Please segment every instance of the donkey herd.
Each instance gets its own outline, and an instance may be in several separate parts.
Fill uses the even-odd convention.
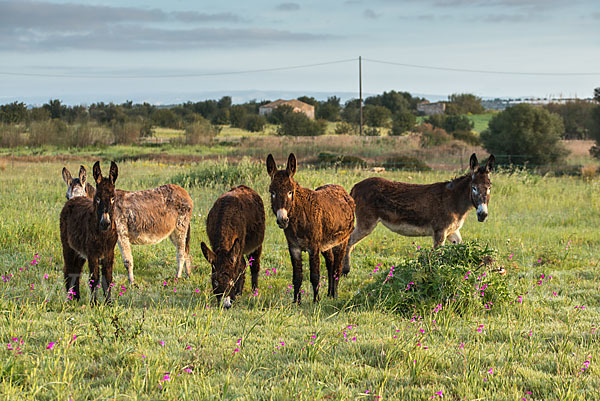
[[[313,190],[303,187],[294,180],[298,161],[293,153],[289,155],[285,169],[278,169],[273,156],[269,154],[266,160],[267,171],[271,179],[269,189],[272,210],[278,226],[285,231],[293,271],[293,302],[301,303],[302,265],[302,252],[308,252],[311,284],[313,288],[313,301],[318,301],[320,282],[320,256],[323,255],[328,273],[328,296],[337,297],[339,279],[350,272],[350,256],[355,246],[375,229],[379,222],[392,231],[405,236],[432,236],[434,248],[443,245],[446,240],[457,243],[462,241],[460,230],[470,209],[475,207],[479,223],[487,219],[491,185],[489,176],[495,162],[494,155],[490,156],[485,165],[480,166],[474,153],[470,159],[470,170],[464,175],[449,181],[423,185],[390,181],[379,177],[368,178],[356,184],[349,194],[340,185],[328,184]],[[67,201],[60,214],[60,231],[64,260],[64,279],[67,292],[76,299],[80,299],[79,283],[83,265],[87,259],[90,275],[91,302],[96,304],[96,289],[102,286],[107,302],[110,302],[115,243],[119,246],[130,284],[134,285],[132,245],[155,244],[168,237],[177,249],[177,278],[182,276],[184,266],[188,276],[191,272],[190,242],[193,201],[184,188],[171,184],[143,191],[125,191],[114,188],[119,173],[116,163],[111,162],[108,177],[104,177],[97,161],[92,168],[95,187],[87,183],[87,171],[82,165],[76,178],[64,167],[62,175],[67,187]],[[201,242],[202,253],[211,266],[212,289],[218,303],[229,309],[236,297],[242,294],[245,278],[246,266],[250,265],[252,290],[257,290],[265,228],[265,209],[260,195],[248,186],[240,185],[218,197],[207,216],[206,229],[210,247],[205,242]]]

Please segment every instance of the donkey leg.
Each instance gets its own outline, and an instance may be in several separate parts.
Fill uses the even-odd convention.
[[[80,300],[80,279],[83,266],[85,262],[85,259],[81,258],[75,251],[70,248],[63,248],[64,264],[63,272],[64,276],[65,287],[67,294],[72,295],[72,299]]]
[[[121,253],[123,263],[126,268],[128,273],[128,277],[130,285],[134,286],[134,275],[133,273],[134,263],[132,255],[131,246],[127,234],[121,235],[119,232],[118,241],[118,246]]]
[[[314,248],[313,250],[309,251],[310,278],[313,289],[313,302],[318,302],[319,299],[318,294],[319,290],[320,274],[320,252]]]
[[[333,273],[332,297],[337,299],[338,291],[339,280],[342,274],[342,270],[344,259],[346,253],[348,240],[347,240],[332,249],[334,260],[332,269]]]
[[[105,255],[101,262],[102,266],[102,286],[105,297],[106,305],[111,303],[112,278],[114,258],[114,253],[109,255]]]
[[[302,273],[302,256],[300,248],[295,248],[289,247],[289,251],[293,270],[293,285],[294,289],[293,302],[300,304],[301,302],[301,296],[300,291],[302,283],[303,278]]]
[[[177,270],[176,277],[181,279],[183,271],[187,256],[185,251],[186,245],[187,227],[183,231],[178,223],[176,228],[170,236],[171,241],[175,246],[177,250],[176,258],[177,260]],[[186,275],[189,276],[187,269],[186,271]]]
[[[238,263],[239,263],[238,268],[238,277],[235,278],[236,282],[234,293],[233,295],[237,296],[242,294],[244,285],[245,284],[246,268],[247,265],[244,256],[242,255]]]
[[[322,252],[322,254],[325,260],[326,268],[327,266],[328,278],[328,296],[333,296],[333,290],[332,286],[334,279],[333,281],[333,277],[334,269],[333,271],[334,263],[334,256],[333,252],[330,248],[329,250]]]
[[[89,271],[90,271],[89,283],[91,294],[91,304],[94,305],[97,303],[97,289],[100,284],[99,259],[96,257],[89,257],[88,262]]]
[[[350,263],[350,255],[356,245],[374,230],[377,225],[379,220],[376,216],[368,214],[360,214],[358,209],[356,215],[356,226],[349,238],[343,265],[342,275],[347,275],[350,271],[351,266]]]
[[[256,291],[258,288],[258,280],[260,269],[260,261],[262,250],[262,246],[259,246],[255,251],[250,254],[251,262],[250,268],[251,272],[252,286],[252,292]]]

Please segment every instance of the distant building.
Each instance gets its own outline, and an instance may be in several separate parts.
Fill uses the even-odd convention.
[[[315,115],[314,110],[314,106],[295,99],[287,100],[280,99],[273,102],[263,105],[259,107],[259,114],[264,116],[270,114],[273,110],[282,105],[287,105],[293,108],[293,111],[303,113],[309,118],[314,119]]]
[[[435,115],[440,114],[444,114],[446,107],[446,103],[442,102],[430,103],[427,101],[424,102],[417,105],[417,111],[427,116]]]

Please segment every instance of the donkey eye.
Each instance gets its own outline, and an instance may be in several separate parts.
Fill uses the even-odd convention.
[[[273,199],[277,196],[276,195],[274,192],[271,192],[271,196]]]
[[[478,192],[477,187],[473,186],[472,189],[473,193],[477,193]]]
[[[96,200],[97,205],[98,204],[100,204],[100,200],[98,197]]]
[[[288,193],[288,197],[291,198],[293,193],[291,192],[293,191],[289,191]]]
[[[114,198],[111,198],[110,202],[112,203],[110,204],[114,204]]]

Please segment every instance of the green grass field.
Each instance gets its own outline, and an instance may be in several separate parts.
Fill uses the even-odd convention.
[[[120,162],[117,187],[129,190],[145,189],[169,182],[185,184],[195,203],[190,253],[197,268],[189,279],[175,280],[175,248],[167,241],[157,245],[134,247],[135,273],[140,288],[130,288],[118,249],[114,268],[116,280],[113,305],[90,308],[87,288],[80,303],[67,302],[62,282],[62,257],[57,218],[65,201],[65,187],[61,177],[62,162],[8,161],[0,165],[0,260],[4,282],[0,282],[0,392],[2,399],[19,400],[147,400],[201,399],[206,400],[423,400],[443,398],[453,400],[597,400],[600,383],[600,265],[600,181],[569,177],[543,177],[522,172],[494,174],[489,219],[480,224],[472,212],[461,231],[464,239],[497,249],[496,264],[505,268],[510,301],[489,308],[474,308],[465,313],[453,307],[450,298],[435,309],[418,304],[411,310],[388,311],[379,302],[361,303],[356,294],[377,281],[372,275],[377,266],[384,276],[392,267],[418,257],[417,247],[431,248],[431,238],[403,238],[380,227],[355,248],[352,273],[341,281],[339,299],[322,298],[318,305],[310,302],[312,291],[307,274],[302,287],[306,293],[301,307],[291,304],[291,268],[285,239],[268,205],[268,176],[264,165],[245,160],[238,167],[219,160],[196,163]],[[220,310],[211,295],[208,265],[200,252],[200,241],[206,241],[205,218],[216,197],[231,186],[243,183],[257,189],[267,204],[267,227],[258,294],[251,294],[248,281],[243,295],[231,310]],[[326,183],[339,183],[349,191],[353,184],[374,174],[362,170],[307,169],[300,163],[296,179],[304,186],[313,188]],[[385,172],[383,177],[422,184],[446,180],[461,172]],[[72,172],[82,163],[90,169],[95,159],[81,153],[81,159],[67,162]]]

